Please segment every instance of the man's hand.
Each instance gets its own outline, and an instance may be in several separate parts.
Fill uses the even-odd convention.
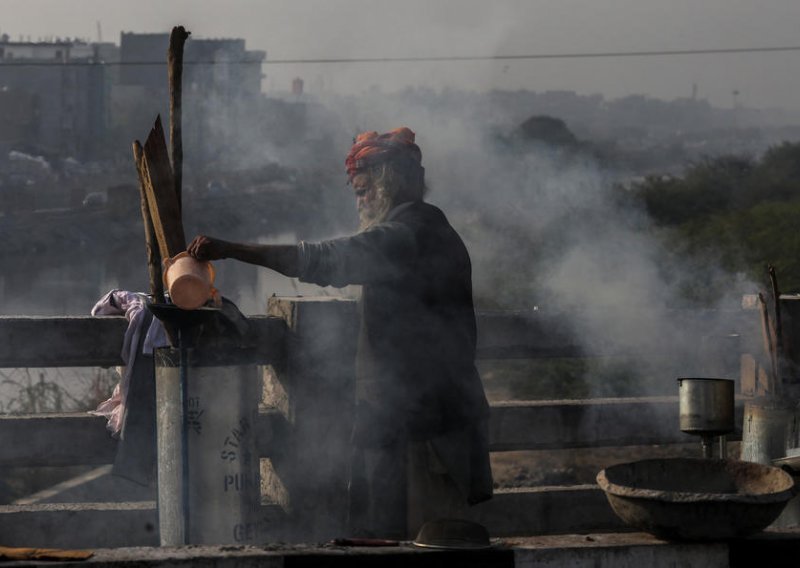
[[[221,259],[228,257],[228,242],[203,235],[198,235],[192,241],[187,248],[187,252],[193,257],[201,261],[209,261]]]

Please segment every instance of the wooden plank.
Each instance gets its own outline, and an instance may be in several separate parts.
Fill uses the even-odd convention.
[[[740,358],[740,388],[741,394],[748,396],[754,396],[756,393],[756,389],[758,370],[758,365],[754,357],[750,354],[742,354]]]
[[[182,223],[181,208],[175,193],[174,179],[161,121],[159,115],[144,145],[144,159],[145,187],[153,225],[157,238],[162,259],[170,258],[186,249],[186,242]]]
[[[497,451],[535,450],[593,447],[608,447],[659,444],[690,443],[698,441],[697,437],[682,433],[679,429],[679,411],[678,396],[631,398],[546,401],[497,402],[491,405],[490,426],[490,450]],[[736,404],[737,433],[732,434],[728,439],[741,439],[741,429],[743,413],[743,402],[740,398]]]
[[[93,366],[108,367],[122,364],[120,354],[127,321],[123,316],[79,316],[77,317],[0,317],[0,368],[19,367],[48,367]]]
[[[132,144],[133,156],[137,171],[140,195],[140,204],[145,236],[145,248],[149,277],[150,291],[155,303],[164,303],[164,286],[162,274],[162,261],[158,246],[158,242],[150,212],[147,195],[146,167],[144,163],[143,148],[138,140]]]

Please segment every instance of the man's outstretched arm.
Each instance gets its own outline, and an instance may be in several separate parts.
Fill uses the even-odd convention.
[[[295,277],[299,275],[298,249],[296,245],[247,244],[230,242],[198,234],[187,247],[188,254],[200,261],[209,261],[228,258],[269,268],[289,277]]]

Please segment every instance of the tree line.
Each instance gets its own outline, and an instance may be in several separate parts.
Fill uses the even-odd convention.
[[[800,293],[800,234],[797,229],[800,218],[800,143],[785,142],[772,147],[759,158],[731,155],[704,159],[689,166],[681,176],[649,176],[632,186],[626,194],[644,207],[668,243],[668,249],[677,257],[693,259],[699,267],[706,261],[713,262],[730,274],[738,274],[758,283],[765,282],[767,265],[775,266],[779,276],[782,293]],[[702,282],[700,277],[696,282],[686,284],[686,296],[702,301],[717,293],[723,282]]]

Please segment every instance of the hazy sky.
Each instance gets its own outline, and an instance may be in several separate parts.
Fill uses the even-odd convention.
[[[0,30],[12,37],[77,36],[96,40],[99,21],[104,40],[118,42],[120,31],[152,32],[165,31],[181,23],[197,37],[245,37],[248,48],[266,50],[270,59],[524,54],[742,48],[800,45],[800,0],[491,0],[136,0],[0,0],[4,15]],[[699,95],[720,106],[732,106],[734,89],[741,104],[760,107],[777,106],[800,110],[800,51],[793,52],[612,58],[536,60],[532,61],[307,65],[265,65],[265,89],[287,90],[293,76],[304,77],[308,92],[321,89],[356,92],[375,86],[389,91],[408,85],[449,86],[479,90],[491,88],[565,89],[614,97],[636,92],[666,99],[690,95],[696,83]]]

